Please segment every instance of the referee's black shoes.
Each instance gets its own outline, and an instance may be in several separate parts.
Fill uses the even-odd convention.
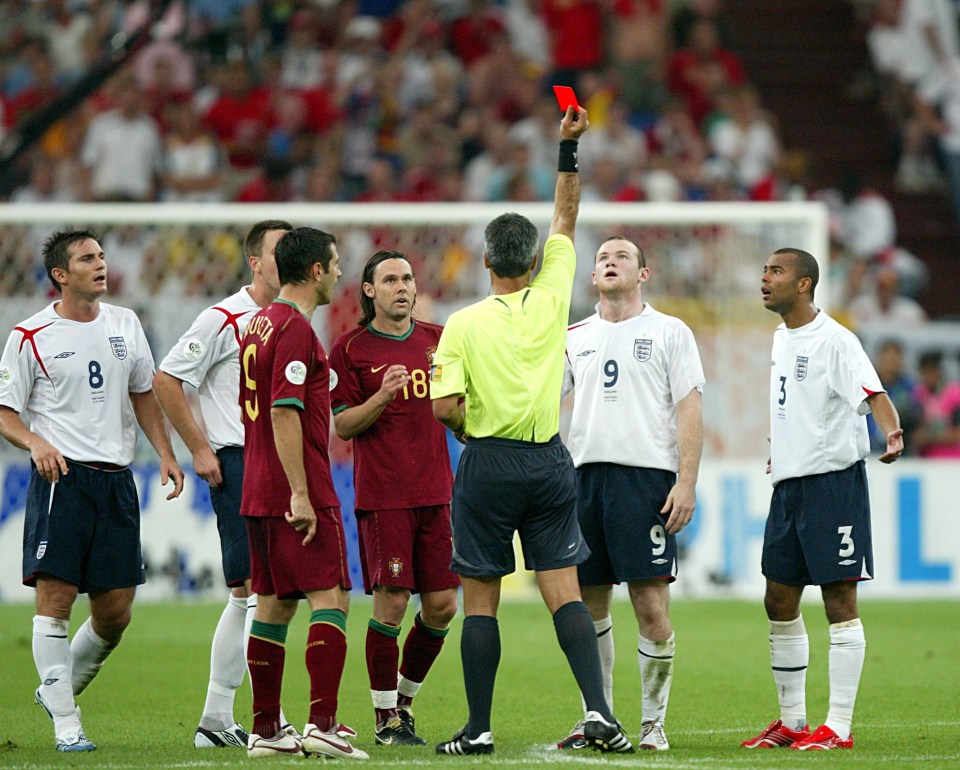
[[[490,754],[494,753],[494,746],[492,732],[481,733],[477,738],[472,740],[466,736],[466,725],[454,735],[449,741],[441,743],[436,746],[436,753],[443,755],[469,755]]]
[[[606,721],[599,713],[591,711],[585,715],[583,732],[585,741],[590,748],[606,753],[634,753],[634,748],[624,732],[619,722],[615,718],[612,724]]]

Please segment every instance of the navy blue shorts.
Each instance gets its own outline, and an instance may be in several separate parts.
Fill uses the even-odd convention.
[[[578,568],[580,585],[596,586],[640,580],[663,579],[672,582],[677,572],[676,537],[666,533],[664,526],[668,517],[660,513],[676,480],[676,474],[667,470],[633,467],[610,463],[588,463],[577,468],[577,510],[580,527],[592,555]]]
[[[762,574],[772,581],[791,586],[822,585],[841,581],[873,579],[872,539],[868,488],[864,462],[860,461],[844,470],[783,480],[774,488],[765,530],[762,558]]]
[[[247,529],[240,515],[241,498],[244,468],[244,451],[242,447],[224,447],[216,452],[221,465],[222,483],[218,488],[210,487],[210,495],[211,503],[216,514],[221,548],[222,564],[225,581],[228,587],[243,586],[245,581],[251,577]]]
[[[515,532],[519,533],[527,570],[545,571],[577,565],[589,555],[576,520],[575,503],[575,473],[570,455],[557,436],[545,444],[498,438],[470,439],[461,455],[454,484],[452,507],[453,553],[450,569],[460,575],[475,577],[499,577],[515,571],[513,541]]]
[[[69,473],[54,484],[44,480],[33,465],[26,506],[23,545],[23,583],[34,588],[38,575],[46,574],[75,585],[81,593],[95,593],[114,589],[134,587],[146,582],[140,544],[140,510],[133,474],[129,469],[106,471],[68,460]]]

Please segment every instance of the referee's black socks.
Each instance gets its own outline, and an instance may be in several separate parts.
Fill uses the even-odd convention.
[[[594,624],[585,604],[581,601],[573,601],[562,606],[552,615],[558,640],[582,693],[588,711],[596,711],[608,722],[613,723],[613,717],[609,706],[604,698],[601,666]]]

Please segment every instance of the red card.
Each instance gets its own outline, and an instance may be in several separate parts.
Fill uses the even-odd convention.
[[[554,85],[553,87],[560,109],[565,113],[568,107],[572,106],[576,114],[579,110],[579,105],[573,90],[571,87],[567,86]]]

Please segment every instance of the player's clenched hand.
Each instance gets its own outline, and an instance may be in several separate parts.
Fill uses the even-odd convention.
[[[384,403],[387,404],[394,400],[397,393],[405,387],[410,382],[411,378],[405,366],[397,364],[398,365],[392,365],[386,369],[381,385],[380,393]]]
[[[887,437],[887,448],[885,453],[878,458],[880,462],[888,464],[897,460],[902,454],[904,450],[903,434],[903,430],[899,428],[889,433]]]
[[[183,490],[184,478],[183,472],[179,464],[175,459],[169,458],[161,458],[160,467],[161,481],[161,485],[165,487],[171,477],[174,481],[174,488],[165,498],[169,501],[179,496]]]
[[[212,487],[219,487],[223,482],[221,467],[220,461],[211,447],[208,445],[197,450],[193,457],[193,465],[196,475],[205,481]]]
[[[679,481],[671,490],[660,514],[669,515],[665,528],[668,534],[675,535],[687,525],[693,516],[696,501],[695,494],[695,487]]]
[[[307,494],[292,494],[290,501],[290,511],[284,513],[286,521],[297,531],[306,533],[301,545],[307,545],[315,536],[317,523],[316,514]]]
[[[59,482],[60,475],[67,475],[69,471],[65,459],[57,449],[43,439],[36,437],[30,444],[31,457],[38,470],[39,475],[45,480],[51,483]]]

